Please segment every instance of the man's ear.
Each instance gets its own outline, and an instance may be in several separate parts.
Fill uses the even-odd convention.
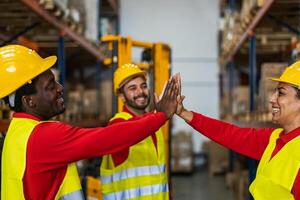
[[[28,95],[23,95],[21,99],[22,99],[22,103],[24,107],[26,107],[33,108],[35,105],[34,101],[32,96]]]
[[[125,103],[126,100],[123,93],[119,93],[119,95],[123,103]]]

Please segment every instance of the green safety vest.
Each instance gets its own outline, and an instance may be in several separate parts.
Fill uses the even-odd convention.
[[[11,122],[7,133],[5,138],[4,143],[2,154],[2,158],[1,195],[1,200],[24,200],[23,182],[23,178],[26,166],[26,152],[28,140],[35,126],[42,122],[30,119],[18,118],[13,118]],[[83,200],[84,198],[82,193],[80,181],[75,163],[73,163],[68,165],[67,171],[62,183],[56,195],[55,200]]]
[[[297,175],[300,168],[300,136],[297,137],[290,141],[271,159],[272,153],[276,145],[276,141],[283,129],[275,129],[271,135],[269,143],[259,163],[255,179],[251,185],[249,189],[255,200],[295,200],[291,192],[293,185]]]
[[[115,167],[111,155],[103,156],[102,163],[100,169],[102,193],[104,200],[122,200],[126,199],[135,200],[165,200],[169,199],[169,191],[166,164],[164,139],[162,131],[158,130],[156,133],[157,141],[157,151],[151,137],[151,135],[142,141],[130,147],[127,160],[119,166]],[[133,116],[125,112],[119,112],[111,120],[118,118],[128,120]]]

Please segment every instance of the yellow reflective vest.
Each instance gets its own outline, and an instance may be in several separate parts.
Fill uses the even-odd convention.
[[[2,154],[2,162],[1,191],[1,200],[24,200],[23,182],[23,178],[26,166],[26,152],[28,140],[35,126],[43,122],[39,122],[35,120],[22,118],[13,118],[11,122],[7,133],[5,138],[4,143]],[[84,198],[81,190],[81,186],[80,181],[75,163],[68,165],[67,171],[64,179],[56,195],[55,199],[72,200],[83,200]]]
[[[297,137],[290,141],[271,159],[272,153],[276,145],[276,141],[283,129],[275,129],[271,135],[269,143],[259,163],[255,179],[251,185],[249,189],[255,200],[295,200],[291,192],[293,185],[297,175],[300,168],[300,136]]]
[[[111,155],[107,155],[103,157],[100,169],[102,192],[104,200],[122,200],[126,199],[135,200],[164,200],[169,199],[169,194],[168,181],[166,167],[164,138],[161,130],[156,131],[157,143],[157,151],[151,137],[151,135],[142,141],[130,147],[127,160],[122,164],[115,167]],[[121,112],[115,115],[111,120],[118,118],[121,118],[127,120],[133,117],[129,113]]]

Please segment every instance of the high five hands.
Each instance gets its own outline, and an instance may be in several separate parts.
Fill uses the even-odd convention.
[[[185,109],[183,105],[183,101],[185,97],[181,95],[181,78],[179,73],[177,73],[170,78],[165,86],[161,96],[159,99],[160,100],[156,99],[156,110],[159,111],[164,112],[166,116],[168,119],[172,117],[175,113],[186,121],[188,122],[192,120],[193,116],[193,113]]]
[[[156,104],[156,110],[162,112],[164,112],[166,117],[168,119],[172,117],[176,111],[177,107],[177,100],[180,90],[180,86],[177,82],[176,79],[177,74],[170,78],[164,88],[162,93],[163,93],[160,98]]]
[[[176,74],[174,75],[175,77],[176,83],[178,84],[179,88],[179,92],[177,98],[177,103],[176,114],[183,119],[188,122],[190,122],[191,121],[193,117],[193,113],[192,112],[185,109],[183,105],[183,101],[185,98],[185,96],[181,95],[181,78],[180,74]]]

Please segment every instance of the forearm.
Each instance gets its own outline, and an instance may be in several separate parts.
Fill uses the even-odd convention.
[[[138,120],[122,122],[111,125],[101,130],[98,134],[93,140],[97,140],[91,144],[88,144],[87,148],[89,149],[85,156],[89,157],[115,153],[141,141],[152,133],[156,131],[163,125],[166,120],[163,113],[156,113],[158,114],[153,114],[145,116],[145,117]],[[93,148],[98,149],[97,151]]]
[[[204,135],[216,142],[220,144],[237,152],[255,159],[260,159],[268,143],[270,135],[272,131],[271,129],[263,129],[245,128],[241,128],[232,124],[227,123],[222,121],[210,118],[194,112],[192,114],[193,118],[188,122],[192,127]],[[185,118],[189,121],[190,114]]]
[[[188,123],[190,123],[193,118],[193,112],[189,111],[185,109],[183,109],[179,115],[179,117],[180,117],[186,121]]]
[[[42,162],[49,162],[50,157],[52,163],[56,162],[61,164],[88,158],[99,156],[106,154],[112,154],[130,146],[142,140],[157,130],[165,123],[166,119],[164,113],[156,113],[145,116],[139,120],[118,123],[104,128],[82,128],[74,127],[58,123],[53,123],[49,124],[51,127],[44,125],[45,126],[40,126],[36,129],[37,134],[33,134],[32,141],[34,144],[32,150],[38,154],[38,160]]]

